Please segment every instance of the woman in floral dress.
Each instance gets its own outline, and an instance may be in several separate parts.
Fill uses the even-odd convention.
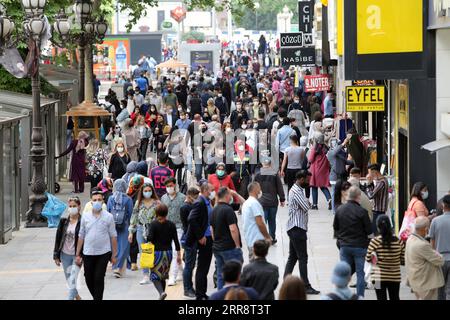
[[[87,172],[89,180],[91,183],[91,189],[97,186],[103,177],[103,171],[108,162],[108,155],[106,151],[100,147],[99,141],[97,139],[93,139],[90,143],[87,149],[86,159],[87,161]]]
[[[141,246],[142,243],[146,243],[145,235],[146,233],[145,226],[150,223],[155,219],[155,210],[156,206],[161,204],[152,184],[148,183],[144,183],[139,192],[137,201],[134,207],[133,213],[130,220],[129,233],[129,242],[132,243],[133,241],[133,234],[137,233],[136,234],[136,238],[138,243],[140,253],[142,249]],[[143,280],[139,283],[142,285],[150,283],[150,277],[149,269],[143,269]]]

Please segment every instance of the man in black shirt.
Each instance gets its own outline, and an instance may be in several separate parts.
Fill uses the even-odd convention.
[[[233,200],[233,197],[230,191],[227,187],[221,187],[218,192],[218,205],[213,210],[211,216],[211,232],[213,240],[213,252],[216,259],[217,275],[217,283],[219,291],[223,288],[224,284],[222,272],[223,265],[228,261],[235,260],[243,263],[243,259],[241,238],[236,215],[230,204]]]
[[[254,243],[253,250],[255,259],[246,266],[244,267],[239,284],[244,287],[250,287],[256,290],[259,294],[261,300],[275,300],[274,290],[277,288],[279,276],[278,266],[267,262],[266,258],[269,248],[269,244],[263,240],[259,240]]]
[[[187,190],[186,199],[184,205],[180,209],[180,216],[183,230],[183,234],[181,238],[181,244],[184,250],[185,246],[186,235],[188,227],[188,218],[191,211],[194,203],[197,199],[199,195],[199,189],[192,187]],[[184,294],[185,298],[194,299],[196,298],[195,292],[193,288],[192,275],[193,270],[195,266],[196,256],[193,256],[193,259],[190,260],[188,265],[184,256],[183,258],[185,262],[185,268],[183,272],[183,276]]]

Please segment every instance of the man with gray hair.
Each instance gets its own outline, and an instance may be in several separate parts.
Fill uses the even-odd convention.
[[[242,207],[243,224],[244,230],[244,235],[249,252],[249,260],[253,261],[253,247],[254,243],[258,240],[265,240],[272,244],[272,239],[268,232],[263,218],[264,216],[264,211],[262,206],[258,200],[262,196],[261,185],[257,182],[253,182],[248,185],[248,189],[249,197],[244,203]]]
[[[371,221],[372,221],[373,218],[372,209],[373,206],[367,195],[363,192],[361,192],[361,199],[360,203],[361,207],[368,211],[368,214]],[[348,181],[352,186],[356,187],[362,191],[360,188],[360,181],[356,178],[352,177],[348,179]]]
[[[444,258],[437,251],[433,249],[431,244],[424,238],[427,236],[430,226],[429,218],[424,216],[416,217],[414,228],[414,232],[409,237],[406,243],[405,256],[405,262],[407,277],[407,284],[415,294],[418,300],[437,300],[438,296],[438,289],[444,285],[444,280],[443,273],[441,268],[444,264]]]
[[[335,235],[340,252],[340,260],[346,262],[350,265],[354,264],[357,277],[357,295],[364,298],[365,284],[365,279],[364,266],[369,240],[368,236],[372,233],[372,226],[367,211],[360,206],[361,198],[361,190],[353,185],[348,191],[347,202],[338,208],[334,218],[333,227]]]

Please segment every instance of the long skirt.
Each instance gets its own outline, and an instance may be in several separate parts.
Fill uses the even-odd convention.
[[[151,275],[150,279],[153,281],[158,280],[165,280],[169,278],[169,274],[171,262],[172,260],[173,254],[172,250],[167,250],[169,251],[155,251],[155,257],[154,266],[151,270]]]
[[[117,230],[117,244],[118,242],[117,259],[116,263],[113,267],[113,270],[122,268],[126,260],[129,255],[130,249],[130,245],[128,241],[128,226],[124,227],[119,230]]]

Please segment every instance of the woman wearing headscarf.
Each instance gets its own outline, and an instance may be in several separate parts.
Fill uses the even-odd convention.
[[[136,173],[139,175],[143,176],[144,178],[147,177],[148,177],[148,165],[146,161],[140,161],[137,165],[136,169]]]
[[[140,188],[143,186],[144,182],[144,177],[140,175],[135,175],[130,181],[128,185],[127,194],[129,196],[133,199],[133,203],[136,203]]]
[[[113,216],[116,222],[117,240],[118,247],[117,250],[116,262],[112,267],[115,278],[121,278],[125,271],[125,261],[128,257],[130,248],[128,240],[128,230],[133,209],[133,200],[126,194],[127,186],[126,182],[122,179],[119,179],[114,182],[113,194],[109,199],[107,203],[107,209]]]
[[[233,179],[233,182],[238,192],[243,198],[247,199],[248,195],[247,187],[250,182],[250,157],[248,151],[248,147],[243,140],[238,139],[235,143],[235,157],[234,155],[235,171],[231,175]]]
[[[88,178],[91,183],[91,189],[97,186],[97,185],[101,180],[103,176],[103,170],[107,165],[108,161],[108,157],[107,153],[100,145],[98,139],[93,139],[89,144],[86,151],[87,161]]]
[[[126,172],[122,177],[122,178],[126,183],[128,185],[130,181],[136,174],[138,163],[137,161],[132,161],[128,163],[126,168]]]
[[[123,135],[125,136],[127,144],[127,150],[132,160],[137,161],[138,159],[138,151],[137,151],[140,146],[140,137],[139,133],[135,128],[132,120],[130,119],[125,119],[122,128]]]
[[[318,210],[318,188],[320,188],[324,194],[328,203],[328,210],[331,210],[331,196],[328,187],[330,187],[329,175],[330,173],[330,166],[329,162],[327,158],[328,147],[324,143],[325,136],[321,133],[316,133],[314,139],[314,145],[310,151],[308,158],[310,165],[310,171],[312,175],[310,181],[310,185],[312,188],[313,204],[311,208],[313,210]]]
[[[62,157],[72,152],[71,159],[71,167],[69,181],[73,182],[74,188],[74,193],[84,193],[85,170],[86,154],[86,149],[88,145],[88,134],[82,130],[78,135],[78,139],[73,140],[67,149],[61,155],[54,157],[57,159]]]
[[[122,131],[121,127],[117,124],[115,126],[110,128],[110,132],[108,134],[105,139],[108,143],[109,151],[112,152],[116,149],[116,145],[119,141],[123,143],[125,148],[126,148],[126,141],[125,137],[122,133]]]

